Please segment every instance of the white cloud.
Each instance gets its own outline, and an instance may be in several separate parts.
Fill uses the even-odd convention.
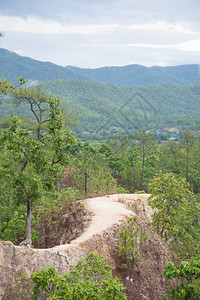
[[[164,1],[168,6],[168,11],[164,6],[163,1],[153,0],[144,0],[143,2],[134,0],[111,0],[103,1],[80,0],[74,1],[62,0],[66,5],[65,9],[61,5],[58,7],[57,3],[41,6],[38,4],[43,1],[37,0],[24,11],[22,6],[18,11],[15,7],[10,10],[5,12],[10,15],[4,15],[0,6],[0,31],[5,33],[4,37],[0,41],[0,47],[14,51],[21,55],[25,55],[40,60],[46,60],[63,65],[73,65],[85,67],[100,67],[104,65],[121,65],[133,63],[137,63],[145,65],[166,65],[192,63],[199,62],[200,52],[200,24],[199,19],[185,17],[185,14],[189,9],[185,7],[183,12],[181,5],[177,6],[180,13],[174,11],[174,8],[171,2],[182,3],[187,1],[175,0],[168,0]],[[192,11],[197,14],[199,10],[193,7]],[[37,10],[31,8],[38,3]],[[146,5],[144,9],[141,7],[144,1]],[[24,0],[24,3],[29,3]]]
[[[6,16],[0,15],[0,25],[1,31],[25,32],[35,33],[52,34],[76,34],[76,33],[89,35],[90,34],[99,34],[109,32],[111,32],[119,26],[116,24],[83,24],[85,25],[78,24],[74,25],[74,24],[59,23],[59,22],[52,20],[43,20],[38,18],[32,17],[27,17],[26,19],[19,17],[10,16]]]
[[[125,47],[137,47],[152,48],[157,49],[161,48],[166,49],[174,48],[174,45],[170,45],[156,44],[140,43],[129,43],[131,44],[126,44]]]
[[[135,31],[143,30],[146,31],[159,31],[157,30],[163,31],[180,33],[189,34],[198,34],[198,33],[190,29],[189,23],[180,22],[172,23],[161,21],[159,22],[152,23],[136,24],[128,26],[129,29]]]
[[[140,47],[144,48],[161,49],[167,49],[178,50],[188,52],[199,52],[200,54],[200,40],[189,40],[187,41],[182,43],[176,44],[159,44],[141,43],[132,43],[124,45],[127,47]]]
[[[177,49],[181,50],[182,51],[195,52],[199,52],[200,54],[200,39],[196,39],[198,40],[189,40],[185,42],[181,43],[178,46],[177,44]]]

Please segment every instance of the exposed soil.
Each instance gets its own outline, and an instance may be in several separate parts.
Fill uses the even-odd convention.
[[[44,217],[43,224],[41,221],[41,237],[44,237],[40,241],[40,248],[47,248],[54,247],[51,249],[41,250],[44,251],[53,251],[63,257],[64,253],[69,250],[73,252],[74,259],[77,255],[71,247],[76,247],[85,253],[86,255],[92,252],[96,252],[104,256],[105,262],[112,266],[114,276],[118,276],[125,287],[125,291],[129,300],[140,300],[144,299],[157,300],[167,297],[170,290],[176,283],[176,281],[167,281],[162,274],[166,262],[171,261],[178,263],[177,259],[166,243],[153,231],[150,224],[153,211],[147,204],[148,194],[122,194],[120,195],[112,195],[88,199],[72,202],[63,210],[54,213],[50,216],[51,222],[49,223],[49,219]],[[144,243],[138,242],[137,246],[140,253],[140,258],[136,260],[133,267],[128,269],[121,268],[125,258],[119,255],[119,249],[120,243],[119,234],[122,226],[131,215],[137,215],[137,225],[139,225],[142,233],[148,236],[148,240]]]
[[[40,229],[36,228],[39,233],[39,240],[36,242],[34,242],[34,248],[51,248],[58,245],[69,244],[73,240],[82,235],[85,230],[88,226],[88,224],[91,220],[92,212],[88,210],[82,202],[78,201],[70,201],[61,209],[51,213],[50,216],[47,212],[42,215],[41,214],[39,228]]]
[[[105,257],[105,261],[113,267],[113,274],[119,277],[125,287],[125,291],[129,300],[138,300],[143,299],[158,300],[167,296],[170,290],[177,282],[167,281],[162,274],[164,270],[164,264],[168,261],[178,262],[174,254],[166,244],[152,229],[150,225],[152,210],[147,204],[147,200],[150,195],[144,194],[142,195],[114,195],[89,199],[85,201],[87,207],[93,210],[94,215],[88,228],[83,235],[70,243],[75,243],[89,253],[95,251]],[[124,262],[123,257],[120,257],[118,253],[120,243],[119,236],[122,225],[131,214],[137,215],[137,223],[140,227],[142,233],[148,236],[148,240],[144,243],[139,243],[138,247],[141,257],[135,263],[133,268],[126,270],[121,267]],[[115,202],[120,201],[121,203]]]
[[[84,200],[84,203],[89,211],[92,212],[92,218],[90,223],[88,227],[84,233],[76,239],[71,242],[71,243],[78,244],[88,240],[89,239],[93,236],[97,234],[101,233],[111,227],[112,227],[113,224],[118,223],[120,224],[122,219],[123,221],[126,216],[130,216],[134,214],[131,210],[126,208],[126,207],[123,203],[119,203],[118,200],[118,196],[116,195],[110,195],[106,196],[87,199]]]

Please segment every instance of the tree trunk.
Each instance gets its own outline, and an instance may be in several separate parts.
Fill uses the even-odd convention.
[[[32,213],[31,200],[28,200],[27,205],[27,213],[26,228],[26,239],[29,245],[31,246],[32,242],[31,240],[32,224]]]
[[[188,183],[189,173],[189,155],[187,152],[187,156],[186,169],[186,180]]]
[[[140,181],[140,190],[142,190],[143,182],[144,170],[145,158],[144,149],[143,147],[143,151],[142,164],[141,178]]]
[[[186,161],[186,181],[188,182],[189,168],[189,148],[188,143],[187,141],[186,154],[187,152]]]
[[[27,201],[27,211],[26,228],[26,239],[19,244],[20,246],[24,245],[30,247],[32,246],[31,234],[32,232],[32,210],[31,201],[29,198]]]
[[[86,169],[85,174],[85,195],[87,195],[87,186],[88,174]]]

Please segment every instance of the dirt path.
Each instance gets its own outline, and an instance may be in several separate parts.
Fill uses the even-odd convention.
[[[82,242],[84,242],[92,237],[93,235],[98,234],[102,232],[110,227],[114,224],[116,223],[120,223],[120,221],[124,219],[124,217],[133,215],[134,214],[132,210],[127,209],[123,203],[118,202],[120,199],[120,195],[116,194],[117,195],[112,195],[100,197],[85,199],[84,202],[86,206],[93,214],[91,222],[89,226],[86,230],[80,237],[75,240],[71,241],[71,244],[78,244]]]

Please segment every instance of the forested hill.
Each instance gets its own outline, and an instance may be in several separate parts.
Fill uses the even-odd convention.
[[[167,126],[190,126],[195,124],[195,119],[199,125],[200,103],[199,99],[200,91],[200,86],[160,85],[162,86],[134,87],[122,87],[89,81],[61,80],[43,82],[43,87],[59,96],[68,107],[79,111],[79,125],[76,130],[79,136],[87,138],[91,138],[93,133],[101,136],[114,130],[121,134],[126,134],[131,131],[143,128],[147,130]]]
[[[57,79],[84,79],[84,76],[78,75],[67,69],[61,66],[48,62],[43,62],[29,58],[30,57],[23,57],[13,52],[0,48],[0,73],[3,78],[8,79],[12,82],[16,82],[18,77],[23,77],[27,80],[34,81],[41,81]]]
[[[69,66],[65,69],[70,70],[79,75],[86,76],[92,80],[99,81],[110,84],[114,84],[122,86],[145,86],[149,85],[172,84],[187,85],[200,84],[200,74],[199,65],[185,65],[166,67],[160,67],[156,66],[150,67],[146,67],[139,65],[135,64],[121,67],[104,67],[96,69],[82,69]]]
[[[188,126],[192,127],[199,124],[200,106],[199,96],[200,94],[200,86],[161,85],[159,86],[137,87],[120,87],[115,85],[111,85],[85,80],[50,80],[42,83],[42,87],[58,96],[62,100],[64,104],[72,110],[78,111],[78,119],[79,125],[73,129],[81,139],[94,139],[103,137],[109,135],[113,132],[117,133],[121,135],[126,135],[135,130],[140,129],[150,130],[161,128],[168,126],[172,127],[175,126],[181,127]],[[26,115],[26,108],[20,107],[16,108],[11,105],[4,98],[0,112],[0,119],[4,115],[14,113]]]
[[[0,74],[5,78],[15,82],[17,77],[24,76],[26,80],[40,81],[60,79],[69,79],[82,80],[80,79],[92,80],[122,86],[141,86],[165,84],[193,85],[200,84],[200,78],[199,65],[186,65],[166,67],[160,67],[156,66],[152,67],[146,67],[134,64],[121,67],[104,67],[96,69],[86,69],[69,66],[64,67],[48,62],[43,62],[26,57],[23,57],[13,52],[0,48]]]

